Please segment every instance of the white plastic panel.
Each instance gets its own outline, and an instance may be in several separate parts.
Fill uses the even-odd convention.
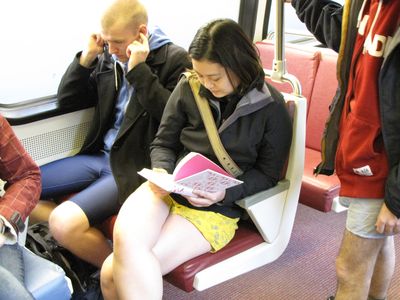
[[[21,141],[25,148],[35,161],[40,165],[45,164],[54,160],[73,155],[79,151],[83,143],[89,128],[93,113],[93,109],[88,109],[46,119],[23,125],[13,126],[14,131]]]

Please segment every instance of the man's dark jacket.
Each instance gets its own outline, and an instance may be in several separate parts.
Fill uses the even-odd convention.
[[[149,146],[155,136],[166,103],[182,72],[191,67],[187,52],[182,47],[169,43],[150,52],[145,64],[141,62],[126,74],[127,81],[135,88],[127,107],[125,115],[115,141],[110,152],[110,160],[111,168],[119,190],[119,202],[121,203],[144,181],[136,172],[144,167],[150,167]],[[79,103],[85,103],[89,106],[95,106],[94,116],[86,138],[80,152],[82,154],[96,153],[102,150],[104,145],[104,136],[114,121],[114,111],[123,73],[118,63],[115,63],[109,53],[104,53],[94,62],[92,67],[86,68],[79,64],[80,53],[78,53],[64,75],[60,84],[58,92],[58,98],[61,108],[68,108]]]

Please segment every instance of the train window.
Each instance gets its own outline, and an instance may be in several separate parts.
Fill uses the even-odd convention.
[[[63,72],[75,53],[84,45],[86,37],[96,24],[98,17],[98,9],[106,0],[88,0],[82,1],[74,0],[64,1],[42,0],[35,1],[29,0],[17,0],[15,1],[1,1],[0,6],[0,25],[2,29],[2,46],[0,50],[0,57],[2,57],[2,67],[0,71],[0,104],[6,104],[17,103],[32,99],[40,98],[56,94],[56,89]]]
[[[104,8],[111,3],[111,0],[66,0],[62,1],[46,0],[14,0],[14,1],[0,1],[0,25],[2,29],[0,53],[2,60],[2,67],[0,71],[0,106],[18,103],[22,103],[55,95],[60,80],[66,68],[72,59],[74,54],[83,48],[90,33],[98,31],[99,18]],[[187,48],[198,27],[210,19],[222,17],[227,17],[238,20],[240,0],[204,0],[200,2],[196,0],[172,0],[168,1],[150,0],[142,0],[148,9],[150,25],[159,25],[164,32],[177,44]]]
[[[304,24],[300,21],[296,15],[294,8],[289,4],[285,4],[284,10],[285,14],[284,15],[284,19],[285,41],[295,43],[314,43],[315,40]],[[272,2],[268,29],[269,37],[273,36],[275,29],[276,4],[276,0],[271,0]],[[343,4],[345,0],[332,0],[336,2]]]

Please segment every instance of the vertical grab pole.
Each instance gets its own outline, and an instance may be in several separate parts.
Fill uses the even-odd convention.
[[[276,4],[276,15],[275,26],[276,30],[275,39],[275,47],[272,71],[268,70],[264,70],[267,77],[276,82],[288,82],[292,87],[294,96],[301,96],[302,92],[300,83],[296,77],[292,75],[287,73],[286,68],[286,61],[284,57],[284,0],[275,0]]]
[[[286,67],[283,48],[284,43],[283,39],[284,31],[284,0],[276,0],[276,8],[275,29],[276,31],[275,36],[275,49],[274,54],[272,80],[276,79],[281,80],[283,74],[286,74]]]

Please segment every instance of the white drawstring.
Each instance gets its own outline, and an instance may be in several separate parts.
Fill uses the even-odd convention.
[[[117,92],[118,90],[118,80],[117,65],[117,61],[114,61],[114,67],[115,83],[115,88]]]
[[[367,0],[364,0],[364,1],[360,10],[359,15],[358,13],[357,23],[357,27],[358,29],[360,25],[362,20],[362,16],[364,11]]]
[[[380,0],[379,3],[378,8],[374,17],[374,19],[368,34],[368,38],[369,37],[373,34],[372,33],[373,30],[379,15],[382,7],[382,1],[384,0]]]

